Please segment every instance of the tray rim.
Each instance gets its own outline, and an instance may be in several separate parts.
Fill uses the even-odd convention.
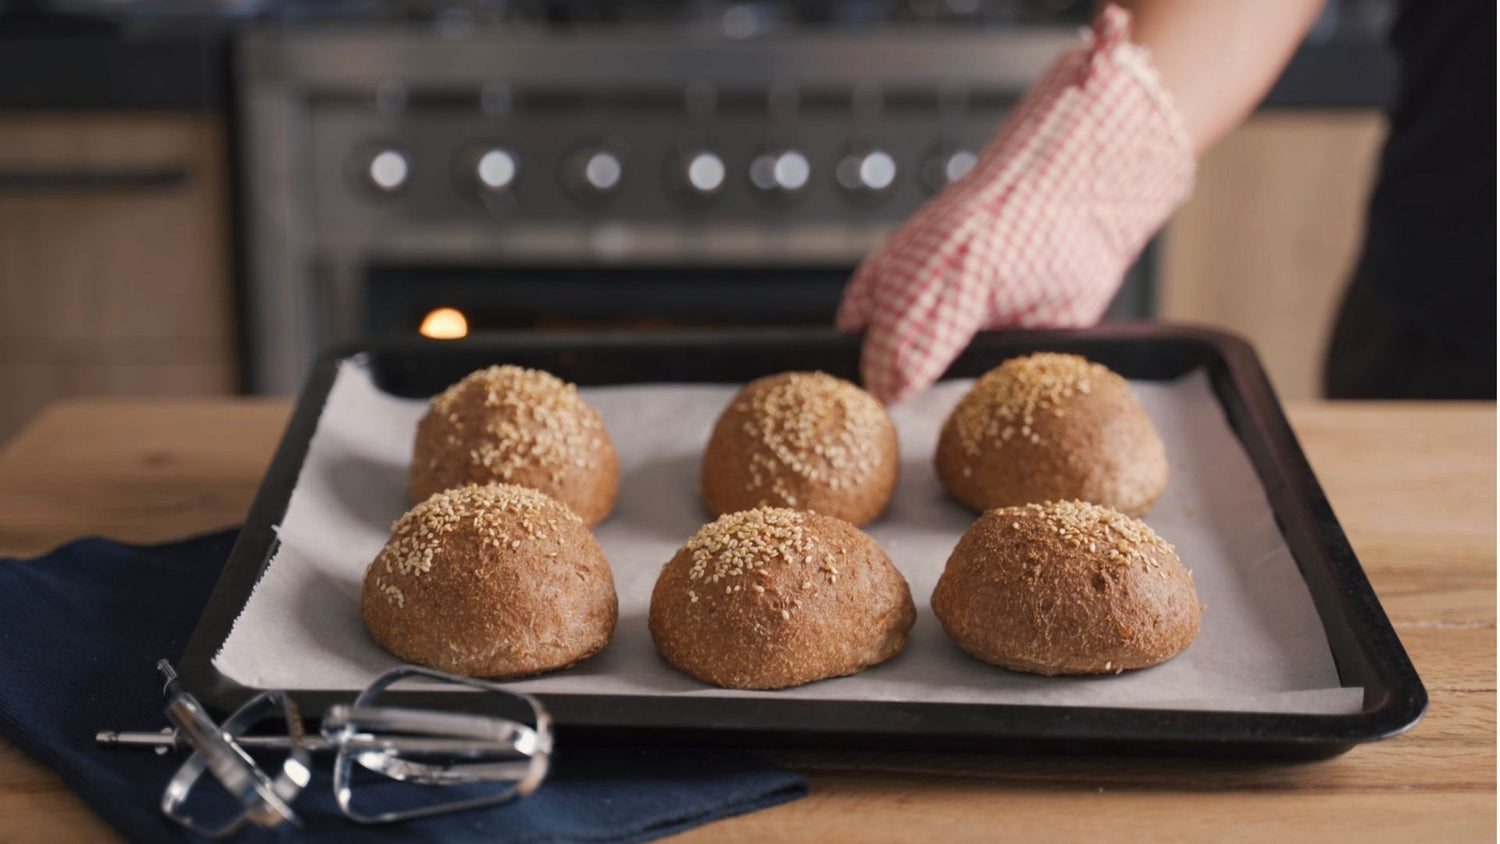
[[[1340,615],[1378,685],[1365,678],[1365,704],[1358,713],[1328,715],[1140,708],[627,695],[542,694],[563,733],[605,740],[771,746],[1196,754],[1321,758],[1404,732],[1419,721],[1427,707],[1427,692],[1378,600],[1294,434],[1253,349],[1242,338],[1214,329],[1182,325],[1125,323],[1082,329],[1010,330],[983,334],[1043,349],[1085,341],[1185,341],[1202,346],[1221,361],[1253,425],[1245,431],[1224,411],[1264,484],[1269,472],[1283,483],[1277,491],[1298,506],[1281,506],[1269,487],[1266,494],[1304,578],[1318,572],[1332,579]],[[180,659],[183,683],[211,708],[228,712],[258,692],[222,676],[212,662],[269,562],[280,523],[341,361],[367,353],[419,350],[424,354],[452,341],[403,339],[342,343],[324,349],[311,370],[230,555]],[[776,328],[764,329],[664,332],[514,332],[458,342],[464,348],[490,351],[586,348],[593,352],[646,346],[739,345],[814,341],[848,345],[858,339],[826,329]],[[306,713],[319,713],[355,693],[324,690],[289,690]],[[911,720],[934,720],[948,727],[915,732],[904,726]],[[1319,553],[1313,561],[1299,556],[1294,530]],[[423,692],[400,693],[409,704],[422,705]],[[663,724],[663,701],[680,720]],[[1316,608],[1327,629],[1328,612],[1320,603]],[[776,711],[767,726],[767,703]]]

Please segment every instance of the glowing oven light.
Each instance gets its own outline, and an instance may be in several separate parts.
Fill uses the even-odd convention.
[[[427,313],[420,324],[419,333],[423,336],[435,339],[458,339],[466,336],[468,332],[467,319],[461,311],[450,307],[439,307]]]

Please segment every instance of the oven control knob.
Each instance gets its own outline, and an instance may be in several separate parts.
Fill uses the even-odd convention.
[[[410,163],[407,154],[394,148],[380,148],[371,153],[366,161],[365,174],[369,185],[381,193],[394,194],[400,191],[408,181],[410,173]]]
[[[794,149],[767,150],[757,155],[751,162],[749,175],[752,185],[767,193],[793,194],[802,190],[810,180],[811,172],[810,162],[802,152]]]
[[[841,186],[851,193],[879,193],[888,189],[895,183],[898,172],[896,161],[890,153],[882,149],[877,148],[859,152],[851,153],[840,160],[835,168],[835,178]]]
[[[957,149],[941,151],[927,160],[923,166],[923,180],[931,190],[936,191],[966,175],[977,164],[977,155],[968,149]]]
[[[727,172],[723,159],[716,153],[706,150],[694,150],[681,155],[678,165],[678,178],[682,189],[690,195],[706,198],[717,194],[724,184]]]
[[[564,176],[570,187],[578,194],[588,197],[604,197],[617,189],[624,175],[623,162],[617,154],[601,147],[588,147],[575,152],[566,163]]]
[[[483,192],[498,193],[509,190],[513,185],[517,176],[519,163],[515,154],[508,149],[497,147],[491,147],[478,150],[474,159],[472,177],[475,185]]]

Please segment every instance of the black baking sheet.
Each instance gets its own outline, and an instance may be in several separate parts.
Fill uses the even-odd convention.
[[[634,741],[680,741],[758,745],[1156,752],[1199,752],[1323,757],[1402,730],[1414,723],[1425,706],[1425,691],[1372,593],[1248,346],[1225,335],[1193,329],[1142,326],[1062,331],[981,334],[949,371],[948,377],[975,377],[1010,356],[1041,350],[1072,351],[1100,361],[1131,379],[1168,380],[1202,366],[1263,483],[1270,502],[1320,615],[1343,685],[1364,687],[1364,710],[1351,715],[1305,715],[1076,707],[604,695],[544,695],[564,735]],[[517,335],[460,342],[406,341],[333,349],[320,359],[259,493],[244,530],[182,661],[185,681],[212,706],[229,709],[254,692],[222,677],[211,663],[274,550],[274,526],[281,521],[340,360],[361,354],[380,388],[398,396],[426,397],[481,366],[503,362],[543,368],[585,386],[656,382],[737,382],[784,370],[814,368],[857,379],[857,340],[816,329],[746,333],[623,335]],[[316,713],[349,694],[292,690],[305,710]]]

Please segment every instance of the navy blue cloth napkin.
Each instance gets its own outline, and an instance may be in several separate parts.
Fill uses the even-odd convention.
[[[148,750],[96,748],[93,737],[99,729],[156,730],[165,725],[161,681],[153,666],[162,656],[175,660],[181,653],[233,543],[236,533],[227,531],[159,546],[128,546],[100,539],[81,539],[34,560],[0,559],[0,733],[57,773],[102,817],[132,840],[188,840],[191,836],[158,813],[161,790],[182,757],[159,757]],[[712,820],[792,800],[807,793],[803,777],[737,751],[710,749],[569,747],[561,743],[551,776],[533,796],[504,806],[395,825],[365,827],[343,820],[332,800],[328,756],[315,757],[317,773],[295,806],[305,826],[273,836],[348,841],[441,840],[632,842],[668,835]],[[258,831],[249,838],[272,838]]]

